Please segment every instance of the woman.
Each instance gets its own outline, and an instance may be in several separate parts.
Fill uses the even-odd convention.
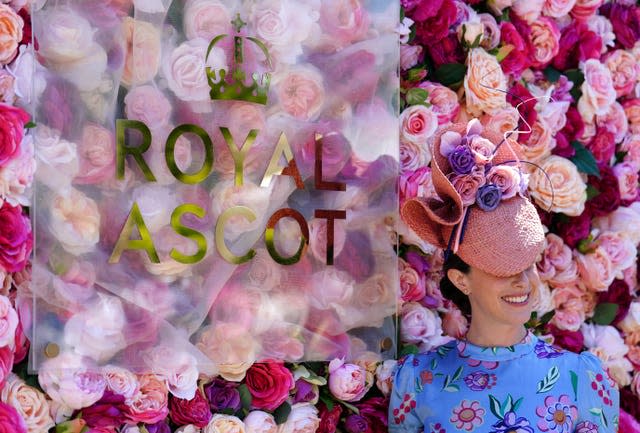
[[[465,125],[455,125],[440,133],[435,140],[431,165],[434,185],[438,197],[411,199],[402,206],[401,213],[404,220],[421,238],[445,250],[444,276],[441,282],[442,294],[456,303],[461,310],[472,317],[465,339],[451,341],[426,354],[411,355],[399,360],[389,410],[389,432],[450,433],[460,431],[490,433],[527,433],[542,432],[565,433],[612,433],[617,431],[618,415],[618,392],[596,357],[589,353],[576,354],[552,347],[526,330],[524,324],[530,317],[534,295],[529,280],[537,259],[544,248],[544,232],[536,210],[526,197],[526,177],[519,171],[517,143],[484,130],[476,119]]]

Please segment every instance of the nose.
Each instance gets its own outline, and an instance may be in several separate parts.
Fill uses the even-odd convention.
[[[529,287],[529,278],[527,274],[527,271],[524,271],[517,274],[514,277],[513,284],[514,288],[525,289]]]

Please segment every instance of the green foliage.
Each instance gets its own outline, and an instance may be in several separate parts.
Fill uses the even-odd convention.
[[[601,325],[610,325],[613,321],[616,315],[619,308],[617,304],[611,303],[601,303],[596,306],[593,317],[592,319],[594,323]]]
[[[589,175],[593,175],[600,178],[600,173],[597,162],[591,151],[578,141],[572,141],[571,144],[575,151],[575,155],[571,157],[571,161],[575,164],[579,171]]]

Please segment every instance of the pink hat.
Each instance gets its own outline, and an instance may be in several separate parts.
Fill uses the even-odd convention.
[[[433,183],[438,196],[412,198],[401,206],[401,216],[410,228],[424,240],[443,249],[451,250],[467,263],[495,276],[505,277],[520,273],[534,263],[544,248],[544,231],[536,210],[526,195],[526,175],[519,170],[519,145],[512,139],[504,140],[501,135],[484,129],[476,118],[466,124],[455,124],[440,131],[435,139],[431,164]]]

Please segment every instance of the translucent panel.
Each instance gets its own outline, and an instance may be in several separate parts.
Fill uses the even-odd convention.
[[[395,355],[394,315],[398,282],[394,235],[397,205],[398,140],[397,103],[399,49],[395,28],[399,14],[398,1],[316,0],[281,0],[245,1],[215,0],[163,1],[72,0],[48,2],[32,16],[46,83],[37,104],[35,141],[38,164],[35,207],[36,255],[33,265],[35,302],[33,368],[37,368],[47,359],[73,352],[99,365],[111,364],[138,370],[165,368],[167,349],[212,375],[224,364],[239,365],[265,359],[306,360],[355,359],[370,351],[386,359]]]

